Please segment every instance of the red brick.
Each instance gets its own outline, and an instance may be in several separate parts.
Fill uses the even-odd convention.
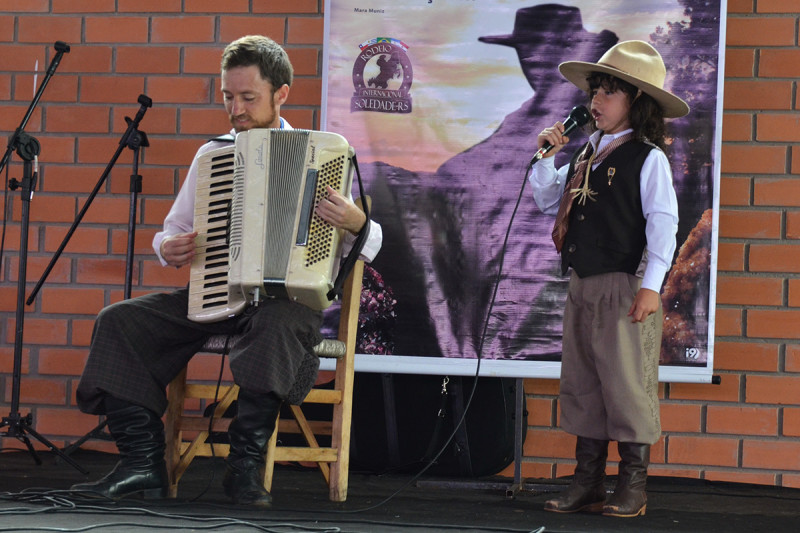
[[[288,27],[287,44],[322,44],[323,40],[323,19],[316,17],[290,17],[288,19]]]
[[[63,253],[67,254],[78,253],[102,254],[107,252],[108,229],[102,228],[94,228],[83,225],[79,225],[72,234],[66,244]],[[56,227],[52,226],[45,229],[45,250],[49,252],[55,252],[61,247],[69,228],[65,227]]]
[[[168,142],[155,142],[151,141],[151,145],[148,149],[145,155],[148,164],[157,165],[182,165],[188,167],[197,151],[208,139],[207,138],[201,139],[190,139],[184,138],[172,139]]]
[[[750,248],[750,270],[754,272],[800,272],[800,245],[762,244],[753,244]]]
[[[769,80],[729,80],[725,83],[724,106],[725,110],[742,110],[746,109],[755,110],[791,110],[792,96],[791,83],[787,81]]]
[[[210,139],[213,131],[215,134],[229,131],[231,125],[225,112],[221,109],[213,109],[185,109],[181,111],[180,133],[187,134],[199,134],[208,135]]]
[[[80,288],[49,288],[45,287],[42,291],[42,312],[47,313],[76,314],[84,314],[95,315],[103,307],[104,301],[104,295],[102,290],[98,289]]]
[[[743,329],[743,313],[741,309],[717,308],[715,315],[715,336],[741,336]]]
[[[786,160],[787,148],[782,146],[756,145],[723,145],[721,165],[723,173],[748,174],[784,174],[786,170]]]
[[[757,13],[761,13],[792,14],[796,13],[797,6],[794,0],[759,0],[757,3]]]
[[[160,106],[148,109],[143,119],[140,123],[139,131],[147,134],[151,146],[165,142],[170,142],[177,130],[177,108],[170,106]],[[136,108],[126,108],[122,106],[115,106],[112,112],[114,125],[113,130],[117,136],[117,145],[127,129],[127,123],[125,118],[132,118],[136,116],[141,106],[137,104]],[[128,148],[123,152],[121,161],[130,164],[133,152]],[[157,136],[157,134],[165,134],[169,136],[166,140]],[[142,151],[146,153],[150,148],[144,147]],[[139,102],[137,97],[133,101]],[[111,157],[109,152],[107,159]]]
[[[776,405],[800,405],[800,377],[790,375],[786,376],[774,375],[749,375],[747,378],[745,400],[748,403],[775,404]]]
[[[97,17],[87,16],[85,19],[85,42],[90,43],[146,43],[148,39],[148,31],[149,21],[148,17],[134,16],[124,16],[114,17],[112,24],[107,17]]]
[[[184,48],[183,72],[190,74],[206,74],[218,77],[220,73],[220,63],[224,45],[220,44],[212,47],[208,46],[188,46]]]
[[[754,205],[795,206],[800,206],[800,185],[798,185],[797,180],[783,179],[756,179],[754,183]]]
[[[147,81],[148,95],[155,101],[162,103],[201,102],[206,102],[209,98],[211,87],[209,80],[205,78],[171,77],[158,77],[150,76]]]
[[[320,51],[316,48],[299,48],[287,47],[287,52],[293,67],[295,76],[316,76],[320,75],[321,64]]]
[[[125,257],[120,257],[119,259],[79,258],[77,261],[77,273],[76,282],[80,284],[97,284],[124,285],[125,281],[126,266]],[[133,267],[133,279],[136,279],[138,275],[135,261]]]
[[[556,396],[559,394],[559,380],[553,379],[529,378],[530,379],[525,379],[523,383],[526,394]]]
[[[747,311],[747,335],[750,337],[758,337],[792,339],[800,338],[800,331],[796,329],[797,320],[800,319],[800,311],[766,310],[751,309]]]
[[[795,44],[795,32],[796,22],[795,18],[772,18],[751,16],[744,18],[729,18],[726,23],[726,45],[731,46],[791,46]]]
[[[717,281],[717,304],[726,304],[778,306],[783,303],[783,279],[777,278],[720,276]]]
[[[77,101],[78,90],[78,77],[64,74],[53,77],[51,83],[47,86],[46,97],[48,103],[47,107],[49,116],[49,110],[55,107],[48,104],[55,102],[62,102],[73,103]],[[35,90],[33,85],[34,80],[32,75],[21,74],[15,76],[16,80],[14,91],[14,99],[23,101],[32,99]],[[43,75],[41,71],[36,81],[37,85],[36,90],[40,87]],[[48,127],[47,130],[49,134],[53,131]]]
[[[118,12],[151,13],[181,13],[183,0],[118,0]]]
[[[105,133],[108,131],[109,119],[109,110],[107,106],[92,106],[88,108],[86,105],[77,105],[73,106],[48,106],[47,125],[49,131],[61,133],[65,132],[84,133]]]
[[[285,38],[284,34],[286,19],[282,16],[264,16],[260,15],[251,17],[234,17],[221,19],[220,24],[220,39],[226,43],[230,42],[242,36],[252,34],[258,34],[267,36],[279,43],[283,45]]]
[[[756,140],[762,142],[797,142],[800,138],[800,119],[793,114],[787,114],[760,113],[756,117]]]
[[[113,48],[110,46],[94,44],[96,45],[83,45],[71,47],[69,54],[65,56],[58,68],[58,73],[107,73],[111,72]],[[62,75],[58,74],[53,79],[53,83],[57,83]],[[50,89],[48,85],[48,93]]]
[[[755,71],[755,49],[751,48],[743,49],[727,49],[725,55],[725,74],[726,78],[750,78],[754,77]],[[726,117],[723,122],[728,118]]]
[[[739,402],[740,376],[736,374],[730,374],[726,373],[721,376],[721,383],[717,385],[698,383],[669,383],[668,399],[675,400],[712,401],[735,402]]]
[[[732,467],[738,465],[739,457],[739,444],[738,439],[731,438],[715,437],[670,436],[668,440],[667,455],[669,463],[693,465],[727,466]]]
[[[70,348],[66,349],[44,348],[39,349],[38,364],[38,371],[40,375],[64,375],[79,376],[84,368],[87,357],[87,350]]]
[[[734,113],[729,112],[723,114],[722,135],[723,142],[749,141],[753,139],[753,125],[754,123],[752,114],[738,113]]]
[[[4,43],[0,45],[0,54],[3,58],[3,70],[6,72],[18,72],[31,73],[37,61],[41,68],[50,64],[45,59],[46,48],[41,45],[4,44]],[[27,107],[19,114],[21,119]],[[19,125],[19,118],[16,124]]]
[[[721,370],[763,372],[778,372],[780,345],[771,343],[723,341],[718,340],[714,346],[714,367]]]
[[[180,49],[171,47],[135,46],[117,47],[116,72],[121,73],[152,74],[176,74],[180,72]]]
[[[778,428],[778,412],[776,408],[767,408],[709,405],[707,411],[706,429],[708,433],[719,433],[737,435],[777,436]]]
[[[144,92],[144,81],[143,77],[125,76],[83,76],[80,97],[81,102],[86,103],[125,103],[137,101],[139,95]]]
[[[556,400],[549,398],[526,398],[526,409],[528,412],[528,426],[551,427],[555,424],[556,418],[555,412],[556,410]]]
[[[66,405],[66,388],[62,379],[51,379],[30,377],[26,377],[23,384],[20,387],[20,402],[24,404],[55,404]],[[11,388],[10,381],[6,388],[6,402],[10,402]]]
[[[788,279],[788,307],[800,307],[800,280],[796,279]]]
[[[208,16],[153,16],[151,20],[151,43],[205,43],[214,40],[214,17]]]
[[[785,370],[788,372],[800,372],[800,344],[786,344],[785,365]]]
[[[315,110],[303,109],[294,109],[281,107],[281,114],[294,128],[315,129],[319,129],[319,122],[317,114]]]
[[[760,211],[721,209],[719,215],[719,229],[721,237],[732,238],[775,239],[781,237],[781,212],[777,210]]]
[[[26,316],[24,320],[23,327],[24,341],[30,345],[41,344],[62,346],[67,344],[67,321],[60,319],[45,319]],[[16,320],[10,319],[7,322],[7,342],[14,343]]]
[[[663,402],[660,407],[662,430],[665,432],[700,433],[702,429],[702,408],[700,404],[680,404]]]
[[[800,76],[800,51],[793,49],[775,49],[765,48],[760,51],[759,58],[759,77],[779,77],[781,78],[790,77],[794,78]]]
[[[150,198],[146,200],[146,211],[144,219],[144,222],[148,224],[158,225],[160,230],[164,219],[168,213],[175,199],[171,197],[166,199],[156,198]]]
[[[71,345],[74,347],[80,346],[84,347],[88,347],[90,343],[92,331],[94,326],[94,318],[88,319],[84,319],[72,318],[72,328]]]
[[[533,429],[529,428],[527,434],[523,447],[523,451],[525,456],[567,459],[574,459],[576,437],[563,431],[554,429]]]
[[[289,97],[287,103],[291,105],[320,105],[321,99],[321,79],[296,78],[292,85]]]
[[[800,437],[800,408],[795,408],[787,407],[782,409],[782,435],[790,437]]]
[[[14,342],[14,334],[12,333],[8,338],[7,342],[11,343],[12,347],[0,347],[0,372],[11,375],[14,370],[14,360],[15,346],[13,346]],[[21,358],[19,371],[22,376],[26,376],[30,371],[30,349],[23,345],[21,348]],[[10,327],[14,322],[9,322]]]
[[[59,39],[67,43],[73,42],[81,42],[81,29],[82,21],[81,17],[57,16],[34,16],[20,15],[17,19],[17,34],[20,42],[53,42],[53,35],[57,35]],[[48,59],[53,57],[56,53],[54,49],[50,49]]]
[[[253,0],[252,4],[252,9],[253,13],[320,13],[317,0]]]
[[[719,243],[718,248],[717,267],[718,271],[744,272],[745,245],[742,243]]]
[[[188,2],[184,8],[184,13],[248,13],[249,8],[249,4],[248,0],[228,0],[223,4],[215,0],[194,0]]]
[[[115,6],[114,0],[52,0],[52,12],[55,13],[113,13]]]
[[[754,0],[728,0],[727,4],[728,8],[728,13],[754,13]]]
[[[162,267],[158,261],[154,259],[153,261],[148,261],[142,265],[142,281],[144,285],[156,287],[183,287],[189,282],[189,268],[177,269],[170,267]]]
[[[222,379],[222,384],[230,384],[233,380],[227,358],[223,358],[217,354],[199,354],[192,358],[187,367],[187,379],[190,381],[196,381],[216,383],[219,377],[220,371],[220,364],[224,363]]]
[[[800,239],[800,212],[786,212],[786,239]]]
[[[47,427],[50,434],[69,436],[81,436],[89,432],[98,424],[98,420],[96,416],[84,414],[73,408],[56,409],[58,408],[38,408],[36,419],[39,427]]]
[[[747,468],[777,469],[784,470],[800,470],[800,442],[780,441],[768,441],[744,440],[742,452],[742,467]]]

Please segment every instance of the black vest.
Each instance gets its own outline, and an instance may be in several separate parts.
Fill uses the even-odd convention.
[[[582,205],[575,200],[570,214],[568,230],[561,253],[563,275],[571,266],[581,278],[609,272],[624,272],[635,275],[646,245],[645,226],[640,189],[640,174],[644,162],[654,145],[637,141],[630,141],[617,148],[590,174],[589,185],[597,194]],[[573,170],[579,149],[570,166],[570,177]],[[613,173],[610,185],[608,176]]]

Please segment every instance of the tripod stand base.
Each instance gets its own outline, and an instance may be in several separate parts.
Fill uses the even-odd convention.
[[[114,441],[113,437],[103,429],[107,426],[107,419],[104,418],[96,427],[76,441],[63,449],[62,452],[66,455],[68,455],[80,448],[83,443],[90,439],[96,439],[110,441]]]
[[[37,465],[42,465],[41,459],[35,450],[28,436],[30,434],[49,449],[83,474],[88,476],[88,472],[72,459],[63,453],[48,440],[30,427],[32,422],[31,413],[24,417],[17,413],[12,413],[7,417],[3,417],[0,428],[9,427],[6,436],[16,438],[25,444]]]

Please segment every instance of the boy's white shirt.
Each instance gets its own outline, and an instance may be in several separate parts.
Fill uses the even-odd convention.
[[[658,292],[671,265],[676,246],[675,237],[678,225],[678,212],[677,199],[672,183],[672,175],[668,160],[664,152],[657,148],[651,150],[644,162],[640,176],[640,186],[643,214],[646,220],[646,237],[647,243],[638,274],[643,278],[642,287]],[[556,215],[568,176],[569,164],[556,170],[553,157],[540,159],[533,167],[529,178],[533,191],[534,200],[541,211],[546,214]],[[592,134],[589,141],[597,152],[614,139],[633,130],[629,129],[615,134],[603,135],[603,131],[597,131]]]

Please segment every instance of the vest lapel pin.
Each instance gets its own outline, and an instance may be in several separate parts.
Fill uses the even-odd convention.
[[[607,174],[608,180],[608,185],[611,186],[612,180],[614,176],[616,171],[615,167],[610,167],[608,170]]]

